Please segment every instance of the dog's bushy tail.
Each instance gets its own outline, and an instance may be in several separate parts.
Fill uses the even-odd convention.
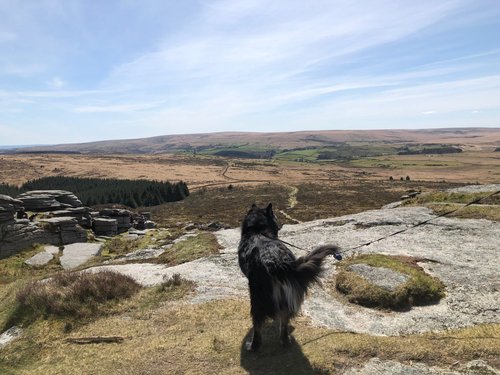
[[[311,283],[320,282],[320,275],[322,271],[322,264],[325,257],[329,255],[333,255],[339,251],[338,247],[334,245],[324,245],[313,250],[305,256],[298,258],[296,262],[296,268],[295,268],[297,280],[306,292]]]

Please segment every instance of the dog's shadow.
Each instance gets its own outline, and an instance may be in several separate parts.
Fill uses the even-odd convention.
[[[272,323],[266,323],[262,330],[263,344],[257,352],[250,352],[246,350],[245,344],[251,337],[252,330],[250,329],[244,338],[241,345],[241,365],[250,375],[289,374],[323,374],[324,372],[311,366],[309,361],[304,354],[300,346],[292,336],[290,345],[283,347],[280,342],[278,336],[278,328],[276,324]]]

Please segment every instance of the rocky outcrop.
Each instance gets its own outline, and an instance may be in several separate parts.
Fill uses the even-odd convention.
[[[18,220],[7,224],[0,225],[0,259],[16,254],[18,251],[29,248],[36,243],[44,243],[59,245],[59,238],[58,234],[49,231],[34,223],[31,223],[27,220]]]
[[[72,243],[86,242],[87,234],[83,228],[93,229],[97,236],[114,236],[119,233],[123,233],[133,227],[137,229],[155,228],[156,224],[150,220],[150,213],[135,214],[128,210],[120,209],[104,209],[99,212],[94,212],[89,207],[84,207],[79,199],[71,192],[62,190],[36,190],[21,194],[17,199],[4,195],[0,195],[0,259],[14,254],[31,246],[35,243],[61,245]],[[28,216],[20,210],[37,212],[37,214],[30,216],[30,220],[16,220],[16,211],[19,218]]]
[[[14,222],[15,216],[16,211],[19,210],[23,203],[22,201],[13,198],[9,196],[0,194],[0,225],[12,222]]]
[[[87,207],[77,207],[75,208],[70,208],[63,210],[58,210],[50,212],[50,216],[55,217],[72,217],[77,220],[79,225],[85,228],[91,228],[92,222],[91,210]]]
[[[100,211],[99,210],[99,215],[103,218],[107,218],[116,220],[117,233],[121,233],[125,232],[132,227],[131,218],[132,213],[130,211],[122,209],[105,209]]]
[[[117,235],[118,231],[118,226],[117,221],[116,219],[104,218],[95,218],[93,221],[93,226],[92,228],[96,235],[103,236],[113,236]]]
[[[61,190],[36,190],[34,191],[30,191],[22,194],[17,197],[23,204],[24,208],[28,211],[42,212],[74,207],[81,207],[82,203],[72,192]]]
[[[70,217],[55,217],[57,218],[41,219],[40,222],[44,228],[49,230],[49,231],[58,235],[59,239],[59,244],[67,244],[79,242],[86,242],[87,238],[87,234],[85,230],[78,225],[77,219]]]

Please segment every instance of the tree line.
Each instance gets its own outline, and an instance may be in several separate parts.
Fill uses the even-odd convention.
[[[14,197],[24,192],[35,190],[65,190],[73,192],[82,202],[86,206],[91,206],[99,204],[122,204],[132,208],[154,206],[169,202],[180,201],[189,195],[189,190],[187,184],[182,181],[175,183],[150,180],[146,180],[83,178],[56,176],[51,177],[46,177],[29,181],[19,187],[6,184],[0,184],[0,194],[5,194]]]

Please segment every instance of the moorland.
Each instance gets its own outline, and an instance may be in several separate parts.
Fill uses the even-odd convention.
[[[213,259],[231,263],[235,255],[221,244],[221,236],[208,231],[209,227],[237,228],[251,203],[265,204],[273,202],[278,217],[285,224],[295,224],[376,210],[413,192],[425,193],[405,203],[408,208],[425,206],[435,213],[457,207],[486,193],[448,193],[447,189],[468,185],[500,183],[500,129],[460,129],[302,132],[290,133],[228,133],[168,136],[136,140],[108,141],[70,145],[40,146],[6,151],[0,155],[0,183],[20,186],[30,180],[51,176],[185,181],[191,194],[184,200],[146,208],[159,226],[140,238],[119,237],[103,239],[103,251],[76,271],[112,264],[127,267],[150,267],[156,271],[183,266],[186,270],[193,260]],[[77,299],[68,301],[69,309],[55,302],[61,294],[61,286],[70,284],[56,257],[43,268],[32,269],[23,262],[40,251],[40,243],[0,262],[0,332],[15,325],[23,328],[23,335],[0,350],[0,372],[10,374],[45,373],[119,373],[142,374],[180,373],[279,373],[285,368],[288,373],[342,373],[366,364],[374,357],[411,366],[416,363],[428,366],[442,366],[451,371],[475,359],[496,367],[500,353],[498,324],[471,324],[437,332],[383,336],[328,328],[315,324],[307,313],[295,320],[297,342],[287,351],[269,344],[264,353],[253,356],[241,350],[241,342],[250,328],[246,295],[218,296],[202,303],[194,301],[206,287],[203,281],[172,277],[145,287],[128,280],[119,282],[130,289],[110,292],[118,293],[116,298],[89,306]],[[458,218],[486,219],[495,226],[500,219],[499,203],[497,195],[457,213]],[[68,338],[102,336],[119,335],[124,341],[108,344],[74,345]],[[167,250],[154,259],[126,260],[125,254],[150,248]],[[51,276],[54,284],[46,283],[42,299],[32,283]],[[395,222],[385,223],[382,218],[380,223],[370,224],[390,234]],[[363,224],[353,234],[374,229]],[[379,311],[386,318],[401,313]],[[350,219],[331,225],[343,227]],[[91,293],[102,296],[97,286]],[[93,278],[83,282],[97,285]]]

